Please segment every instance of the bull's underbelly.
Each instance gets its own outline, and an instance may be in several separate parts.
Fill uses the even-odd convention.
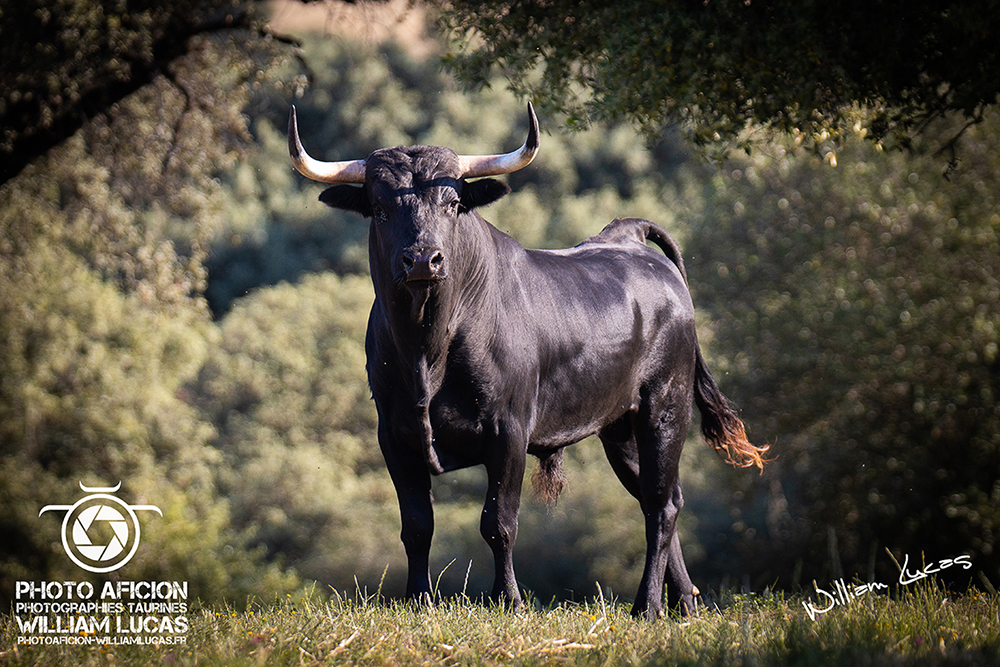
[[[483,464],[492,450],[491,445],[497,434],[496,424],[489,420],[478,421],[457,417],[450,409],[439,407],[432,410],[433,446],[443,469],[447,471]],[[581,412],[576,420],[561,419],[559,423],[549,423],[531,433],[524,443],[527,453],[539,454],[573,444],[597,433],[602,428],[630,410],[628,406],[617,406],[616,411],[593,411]]]
[[[542,450],[556,448],[575,443],[598,432],[602,428],[635,408],[637,400],[636,378],[619,367],[614,369],[617,373],[610,372],[596,375],[588,374],[545,384],[540,389],[536,401],[535,416],[529,438],[529,447]]]
[[[530,453],[537,453],[569,445],[588,437],[636,407],[638,382],[633,359],[624,357],[600,368],[586,366],[575,370],[570,366],[564,366],[546,378],[537,373],[505,392],[492,395],[488,386],[477,391],[470,385],[446,386],[431,400],[430,413],[434,447],[445,470],[482,464],[497,437],[512,435],[522,441]]]

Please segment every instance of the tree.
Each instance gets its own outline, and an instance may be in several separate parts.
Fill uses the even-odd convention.
[[[1000,33],[1000,4],[995,0],[954,2],[887,0],[861,1],[784,0],[769,3],[746,0],[627,0],[611,3],[600,0],[454,0],[445,4],[440,22],[458,41],[458,53],[449,57],[450,67],[468,81],[486,85],[493,70],[500,69],[515,91],[568,116],[570,123],[585,125],[596,119],[625,118],[633,120],[651,136],[657,136],[665,124],[681,122],[696,145],[751,148],[755,128],[794,133],[818,150],[829,151],[828,141],[858,132],[879,143],[893,138],[905,146],[930,120],[954,112],[970,124],[978,123],[1000,93],[1000,50],[994,37]]]
[[[885,548],[899,560],[973,555],[974,567],[993,582],[1000,572],[996,543],[1000,530],[1000,352],[1000,161],[1000,113],[989,111],[981,124],[968,132],[961,148],[967,162],[951,182],[942,182],[934,157],[911,158],[850,140],[839,168],[791,154],[787,146],[773,144],[767,154],[732,162],[705,187],[690,216],[692,231],[684,247],[695,301],[708,319],[709,349],[720,351],[716,364],[730,396],[741,405],[751,436],[772,441],[776,458],[754,488],[744,487],[734,506],[748,568],[762,583],[797,584],[843,576],[891,583],[899,575]],[[955,126],[938,130],[953,135]]]
[[[242,113],[254,85],[278,64],[267,53],[242,51],[223,36],[204,37],[141,88],[119,99],[0,186],[0,483],[4,513],[0,527],[0,601],[11,595],[13,579],[73,577],[72,566],[58,548],[58,525],[39,523],[37,510],[54,499],[76,497],[80,482],[96,487],[122,482],[123,494],[152,499],[171,520],[170,533],[150,531],[129,567],[134,574],[188,579],[206,599],[227,593],[242,597],[295,588],[297,580],[246,548],[248,536],[231,530],[226,503],[217,495],[215,474],[219,456],[211,447],[212,427],[200,420],[185,386],[193,380],[217,335],[204,300],[206,243],[227,217],[217,177],[244,153],[249,136]],[[51,12],[73,11],[102,13],[101,4],[61,3]],[[80,44],[103,37],[63,25]],[[20,8],[4,6],[5,32]],[[29,78],[41,70],[20,72]]]
[[[166,77],[185,98],[186,108],[208,108],[203,91],[196,88],[175,68],[178,61],[205,48],[205,38],[232,39],[240,49],[252,52],[269,48],[269,39],[254,3],[247,0],[182,0],[166,3],[149,0],[123,0],[95,3],[70,3],[48,0],[6,2],[0,10],[0,106],[0,184],[20,172],[24,166],[80,129],[88,119],[99,115],[159,77]]]
[[[162,509],[170,532],[150,530],[129,567],[132,574],[156,578],[172,577],[190,581],[205,601],[225,590],[234,595],[265,594],[296,587],[296,579],[261,561],[258,553],[244,549],[245,537],[230,530],[226,505],[215,494],[214,471],[218,457],[208,444],[213,429],[201,421],[187,398],[185,386],[202,364],[215,333],[197,293],[198,257],[183,257],[162,233],[162,213],[130,209],[110,186],[111,171],[96,164],[80,136],[52,152],[51,162],[30,166],[21,177],[0,188],[0,417],[0,501],[5,510],[0,521],[0,602],[9,600],[16,578],[62,579],[80,575],[59,550],[58,523],[39,520],[38,510],[53,499],[78,497],[80,481],[91,486],[122,484],[126,496],[152,498]]]

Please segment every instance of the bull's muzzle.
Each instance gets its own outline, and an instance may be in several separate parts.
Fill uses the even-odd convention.
[[[402,253],[401,261],[407,283],[421,283],[438,281],[446,278],[445,265],[445,258],[443,252],[436,247],[424,250],[407,250]]]

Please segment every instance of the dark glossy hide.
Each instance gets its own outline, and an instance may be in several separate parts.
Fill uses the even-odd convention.
[[[408,596],[423,596],[431,593],[428,558],[433,528],[431,474],[484,464],[489,480],[480,530],[495,555],[494,596],[519,606],[521,599],[514,575],[512,555],[527,453],[540,457],[537,489],[550,496],[558,493],[562,448],[597,432],[620,482],[640,501],[646,524],[647,558],[633,612],[655,617],[663,612],[663,586],[666,581],[670,605],[693,611],[693,591],[675,529],[682,502],[677,466],[695,400],[704,413],[705,432],[714,446],[740,455],[742,428],[702,361],[695,332],[694,313],[678,248],[662,229],[645,220],[619,219],[575,248],[554,251],[526,250],[473,211],[507,193],[506,186],[491,179],[461,181],[454,152],[440,147],[380,149],[367,158],[365,186],[334,185],[320,196],[324,203],[370,216],[370,265],[376,294],[367,334],[368,376],[379,416],[378,439],[399,498],[403,541],[409,561]]]

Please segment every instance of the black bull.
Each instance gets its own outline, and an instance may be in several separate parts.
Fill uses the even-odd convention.
[[[366,337],[367,371],[378,414],[378,440],[398,496],[408,568],[407,596],[430,595],[429,553],[434,524],[430,475],[483,464],[489,481],[480,528],[496,559],[493,597],[520,605],[512,558],[527,453],[540,459],[533,481],[538,494],[551,501],[562,489],[562,448],[598,433],[614,472],[642,507],[647,545],[645,568],[632,612],[653,618],[663,613],[663,585],[667,584],[669,606],[693,611],[695,590],[686,569],[675,524],[683,503],[677,468],[695,402],[701,412],[704,438],[731,464],[761,466],[764,449],[748,443],[740,420],[718,388],[701,355],[695,331],[694,311],[680,254],[673,240],[654,223],[637,219],[616,219],[597,235],[568,250],[527,250],[484,220],[474,209],[506,195],[508,187],[494,179],[465,180],[472,177],[509,172],[528,164],[538,149],[537,122],[529,103],[530,137],[518,152],[497,156],[459,156],[447,148],[420,146],[377,150],[364,160],[330,163],[315,161],[301,150],[293,108],[288,139],[295,167],[314,180],[363,185],[334,185],[320,195],[321,202],[370,217],[369,256],[375,295]]]

